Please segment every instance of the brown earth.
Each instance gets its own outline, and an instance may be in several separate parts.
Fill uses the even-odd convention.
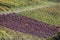
[[[40,21],[35,20],[24,16],[13,13],[11,14],[3,15],[5,14],[1,15],[0,16],[0,25],[3,26],[7,27],[8,28],[12,29],[16,31],[19,31],[24,33],[29,34],[40,37],[42,37],[46,38],[46,37],[55,35],[58,31],[59,33],[59,30],[60,28],[57,26],[52,25],[44,23]]]

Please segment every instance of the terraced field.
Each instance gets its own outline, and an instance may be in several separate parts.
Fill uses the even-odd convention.
[[[0,40],[60,40],[59,37],[60,39],[60,32],[59,34],[60,30],[60,1],[58,0],[0,0]]]
[[[27,34],[16,31],[10,29],[2,26],[0,26],[0,40],[43,40],[43,39],[38,37]]]
[[[36,0],[17,0],[17,1],[16,0],[3,0],[4,1],[0,0],[0,3],[1,5],[4,5],[0,8],[1,10],[3,10],[2,12],[6,12],[7,11],[7,8],[8,8],[8,11],[16,11],[21,9],[25,9],[25,8],[31,8],[31,7],[35,7],[35,6],[44,6],[44,5],[57,4],[53,2],[49,2],[44,0],[37,0],[37,1]],[[5,8],[3,9],[3,8]],[[4,9],[6,9],[4,10]],[[4,7],[3,6],[4,6]],[[8,6],[8,7],[7,6]],[[2,7],[3,7],[3,8]],[[8,7],[9,7],[9,8]],[[6,10],[6,11],[5,11]]]
[[[56,26],[51,25],[44,23],[34,20],[31,19],[20,15],[18,15],[14,13],[10,14],[4,15],[0,15],[0,25],[5,26],[8,28],[12,29],[16,31],[22,32],[28,34],[34,35],[39,37],[46,38],[50,36],[54,36],[58,31],[59,33],[60,28]]]
[[[32,18],[37,20],[42,21],[46,23],[52,24],[53,25],[60,26],[60,5],[55,5],[57,6],[52,6],[44,8],[44,7],[40,9],[39,8],[35,10],[22,12],[18,13],[19,14]]]

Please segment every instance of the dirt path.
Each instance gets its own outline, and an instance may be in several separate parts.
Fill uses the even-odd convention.
[[[14,30],[17,31],[18,31],[28,34],[34,35],[39,37],[43,37],[46,38],[46,37],[55,35],[59,30],[60,28],[56,26],[47,24],[46,23],[40,22],[36,20],[31,19],[24,16],[15,14],[16,13],[11,13],[13,14],[1,15],[0,16],[0,25]]]

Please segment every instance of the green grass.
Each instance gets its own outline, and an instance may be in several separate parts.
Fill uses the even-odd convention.
[[[60,6],[58,5],[54,7],[52,7],[52,6],[48,8],[44,8],[31,11],[27,11],[18,13],[17,14],[23,15],[36,20],[44,22],[50,24],[58,26],[60,26]],[[15,9],[15,11],[19,9],[31,8],[39,5],[40,7],[40,5],[43,6],[47,6],[51,4],[55,4],[55,2],[50,2],[46,0],[28,0],[30,1],[26,0],[6,0],[8,1],[4,0],[0,0],[1,3],[4,3],[4,6],[6,4],[10,6],[11,8],[9,8],[10,11],[14,11]],[[27,34],[26,34],[19,32],[13,31],[9,29],[5,28],[1,28],[0,26],[0,40],[3,39],[7,38],[5,39],[10,40],[8,39],[12,40],[16,37],[19,37],[19,39],[23,39],[22,38],[26,40],[41,40],[41,38]],[[15,7],[11,7],[13,4]],[[0,10],[0,13],[4,11]],[[56,2],[56,4],[57,4],[57,3]],[[60,4],[60,3],[59,2],[59,4]],[[1,5],[0,4],[0,6],[1,6]]]
[[[15,31],[5,27],[1,26],[0,27],[0,40],[41,40],[45,38],[39,38],[41,37],[34,36],[27,34],[21,32]]]
[[[7,6],[7,5],[11,7],[10,9],[9,7],[9,11],[15,11],[20,9],[29,8],[39,5],[40,6],[41,5],[42,6],[47,5],[54,4],[54,2],[50,2],[43,0],[36,0],[38,1],[34,0],[2,0],[4,1],[0,0],[0,2]],[[1,6],[1,5],[0,4],[0,6]],[[13,7],[14,6],[16,7]],[[3,12],[3,11],[2,10],[2,12]]]
[[[46,9],[47,8],[39,9],[31,11],[21,12],[17,14],[19,14],[32,18],[37,20],[40,21],[50,24],[58,26],[60,26],[60,6],[57,5],[53,7],[51,5],[51,9],[50,7]],[[52,10],[52,12],[50,11]],[[53,8],[54,9],[52,9],[52,8]]]
[[[58,32],[55,36],[47,38],[47,40],[60,40],[60,32]]]

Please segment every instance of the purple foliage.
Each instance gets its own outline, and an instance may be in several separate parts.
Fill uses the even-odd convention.
[[[60,28],[53,25],[51,25],[41,22],[28,18],[24,16],[13,13],[12,14],[2,15],[0,15],[0,25],[1,25],[14,30],[17,31],[18,31],[29,34],[41,37],[45,37],[45,38],[49,36],[55,35],[55,33],[57,33],[59,29]]]

